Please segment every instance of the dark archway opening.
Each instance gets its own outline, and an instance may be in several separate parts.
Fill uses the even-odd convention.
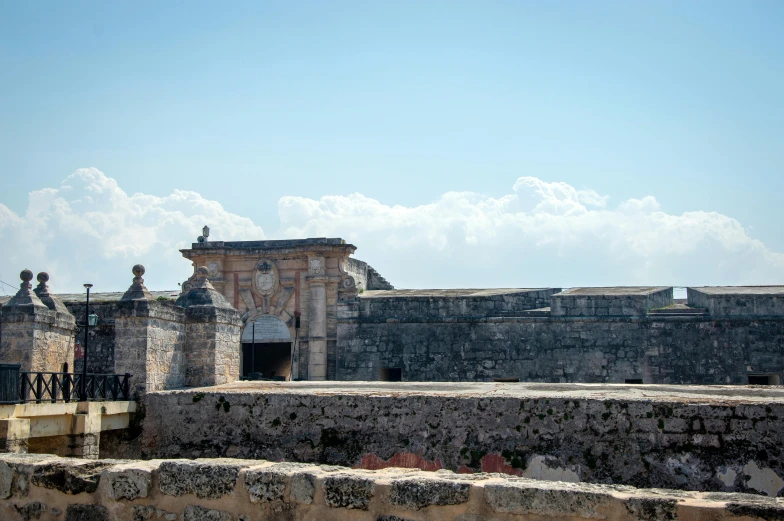
[[[288,380],[291,372],[291,342],[284,342],[280,343],[242,343],[242,375],[243,379],[255,380],[260,378],[282,380]]]

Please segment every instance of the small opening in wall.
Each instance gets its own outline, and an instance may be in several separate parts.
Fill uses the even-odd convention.
[[[780,385],[780,376],[777,374],[748,374],[748,385]]]
[[[643,384],[643,379],[638,379],[632,378],[634,379],[626,379],[625,382],[627,384]]]
[[[512,383],[521,381],[520,380],[520,379],[516,377],[503,377],[501,378],[495,378],[494,377],[493,382],[505,383],[504,382]]]
[[[398,382],[402,381],[402,368],[382,368],[380,372],[380,380],[383,381]]]

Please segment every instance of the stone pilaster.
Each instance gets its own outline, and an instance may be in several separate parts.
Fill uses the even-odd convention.
[[[137,265],[133,267],[134,278],[133,283],[119,303],[115,323],[115,372],[119,374],[132,373],[131,382],[134,396],[138,397],[148,391],[164,390],[183,387],[185,383],[185,311],[167,302],[160,302],[153,300],[143,283],[144,266]]]
[[[68,363],[70,369],[73,365],[73,349],[75,325],[75,319],[62,304],[49,294],[46,284],[49,278],[45,272],[38,275],[39,285],[34,292],[30,283],[33,275],[30,270],[25,270],[19,275],[22,281],[19,292],[4,306],[0,310],[0,320],[2,324],[2,339],[0,343],[0,362],[20,364],[22,371],[45,372],[62,372],[63,364]]]
[[[310,296],[310,301],[308,334],[309,352],[308,374],[310,380],[325,380],[327,376],[327,318],[326,314],[327,308],[326,277],[322,276],[308,277]]]
[[[199,267],[189,291],[181,296],[177,301],[177,305],[184,307],[186,312],[185,385],[195,387],[218,385],[232,382],[240,379],[240,334],[242,323],[239,313],[213,287],[208,279],[209,271],[206,267]]]

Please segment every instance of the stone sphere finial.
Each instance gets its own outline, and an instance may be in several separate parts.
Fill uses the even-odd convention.
[[[208,278],[209,274],[209,269],[205,266],[200,266],[196,271],[197,277],[203,279],[204,279]]]
[[[135,277],[140,277],[144,275],[145,274],[145,270],[144,266],[140,264],[137,264],[133,266],[132,271]]]
[[[41,284],[45,285],[48,282],[50,277],[49,277],[48,273],[44,272],[40,272],[37,276],[37,281]]]
[[[28,269],[24,269],[20,274],[20,278],[24,283],[28,283],[32,280],[33,276],[33,272]]]

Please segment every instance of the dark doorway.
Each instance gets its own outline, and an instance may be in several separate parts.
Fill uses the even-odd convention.
[[[780,385],[780,380],[779,375],[773,374],[748,374],[748,385]]]
[[[245,379],[256,379],[260,378],[279,379],[288,379],[290,375],[291,365],[291,342],[283,343],[256,343],[255,346],[251,343],[242,343],[242,377]]]
[[[402,381],[402,368],[382,368],[380,372],[380,380],[383,381],[398,382]]]

